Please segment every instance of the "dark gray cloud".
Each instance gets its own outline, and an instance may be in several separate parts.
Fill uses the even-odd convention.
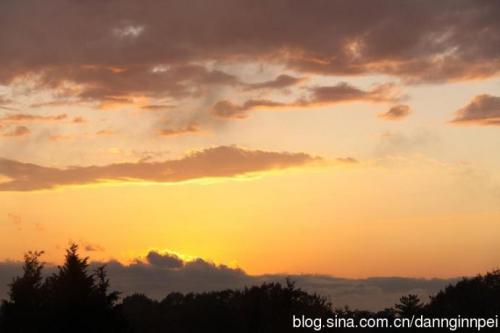
[[[121,291],[123,296],[129,295],[136,292],[143,293],[153,298],[161,299],[171,292],[200,292],[244,287],[272,281],[279,281],[284,282],[288,276],[295,281],[299,287],[311,292],[316,292],[330,298],[334,306],[341,307],[348,305],[353,308],[373,310],[379,310],[394,305],[401,296],[411,293],[420,295],[424,301],[430,296],[456,279],[424,279],[389,277],[361,279],[347,279],[324,275],[286,275],[276,274],[256,276],[250,275],[241,269],[215,264],[200,258],[189,261],[185,261],[172,254],[151,251],[144,259],[139,259],[129,265],[125,265],[115,261],[106,262],[112,288]],[[7,285],[12,279],[21,272],[21,263],[15,262],[0,262],[0,298],[6,297]],[[47,273],[54,272],[54,266],[47,266]],[[93,263],[91,267],[96,267],[103,263]]]
[[[150,251],[146,257],[148,263],[153,266],[168,268],[179,268],[184,266],[184,261],[177,256],[173,254],[167,253],[162,254],[154,251]]]
[[[210,177],[228,177],[262,171],[302,166],[315,162],[320,162],[321,158],[302,153],[272,152],[257,150],[248,150],[232,146],[213,147],[192,153],[180,159],[156,162],[121,163],[102,166],[74,167],[63,169],[47,167],[0,158],[0,175],[8,179],[0,183],[0,191],[28,191],[54,188],[60,186],[96,183],[108,180],[161,182],[175,182]]]
[[[440,81],[481,78],[498,74],[500,66],[500,4],[496,1],[479,0],[405,1],[394,0],[354,1],[332,0],[280,0],[276,1],[224,0],[205,1],[191,0],[158,1],[116,0],[82,2],[63,0],[35,1],[3,0],[0,4],[0,83],[9,84],[18,79],[37,78],[41,87],[59,87],[64,83],[73,83],[79,86],[78,97],[85,99],[113,99],[135,94],[182,96],[203,85],[233,84],[237,78],[220,71],[208,69],[198,64],[211,61],[232,62],[266,61],[297,71],[330,75],[349,74],[389,74],[411,81]]]
[[[456,116],[452,121],[452,123],[458,124],[492,126],[500,126],[500,97],[483,94],[473,98],[471,102],[464,107],[457,111]]]
[[[403,105],[399,104],[401,105],[396,105],[392,107],[386,112],[379,115],[380,118],[387,120],[400,120],[409,116],[411,112],[411,108],[407,105]]]
[[[363,102],[386,102],[398,100],[400,97],[398,92],[394,85],[390,84],[385,84],[379,85],[369,90],[363,90],[344,82],[332,86],[321,86],[308,88],[308,95],[291,102],[280,102],[267,99],[250,99],[241,104],[236,104],[227,100],[223,100],[216,103],[212,109],[212,113],[217,116],[223,118],[243,119],[247,117],[249,112],[261,109],[281,109],[302,108],[358,101]]]

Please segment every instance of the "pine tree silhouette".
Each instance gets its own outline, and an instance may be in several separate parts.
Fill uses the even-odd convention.
[[[400,297],[400,303],[395,305],[396,312],[402,317],[411,317],[419,314],[423,311],[424,305],[420,300],[418,296],[413,294],[409,294],[411,295]]]
[[[43,320],[44,312],[43,302],[44,288],[42,275],[43,265],[40,261],[39,257],[43,254],[43,250],[39,252],[29,252],[24,256],[23,275],[15,278],[10,285],[9,300],[3,302],[3,313],[5,329],[14,332],[36,332],[40,331],[40,321]]]

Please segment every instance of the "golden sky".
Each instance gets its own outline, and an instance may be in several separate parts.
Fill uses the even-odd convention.
[[[500,260],[500,129],[500,26],[497,19],[498,4],[487,2],[413,2],[385,1],[383,6],[371,2],[307,1],[169,1],[113,1],[85,3],[59,0],[44,2],[6,0],[0,6],[0,260],[19,260],[27,250],[44,250],[46,261],[59,262],[68,243],[77,242],[93,259],[129,262],[155,249],[243,268],[250,274],[281,273],[317,273],[351,277],[392,276],[447,277],[479,273],[498,267]]]

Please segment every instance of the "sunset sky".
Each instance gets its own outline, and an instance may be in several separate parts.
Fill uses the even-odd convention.
[[[1,0],[0,5],[0,261],[20,260],[27,250],[45,250],[45,261],[59,263],[69,242],[79,243],[85,254],[101,261],[115,259],[125,264],[147,255],[150,250],[174,254],[186,261],[196,258],[243,269],[249,274],[314,273],[354,278],[377,276],[450,277],[483,273],[500,265],[500,2],[479,0],[409,1],[192,0],[152,1]]]

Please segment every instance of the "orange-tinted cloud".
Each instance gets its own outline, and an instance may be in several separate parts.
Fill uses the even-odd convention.
[[[24,137],[30,135],[31,133],[30,129],[25,126],[17,126],[12,129],[8,129],[3,132],[0,136],[7,137]]]
[[[474,97],[471,102],[456,112],[456,117],[450,122],[457,124],[473,125],[492,126],[500,126],[500,97],[483,94]]]
[[[48,116],[28,114],[18,113],[16,114],[7,114],[0,118],[0,124],[19,123],[24,123],[47,122],[53,122],[62,121],[67,119],[67,114],[61,114],[53,116],[47,115]]]
[[[26,191],[55,188],[60,186],[98,183],[105,181],[121,181],[176,182],[209,177],[229,177],[262,171],[304,166],[314,162],[321,161],[321,158],[302,153],[272,152],[257,150],[248,150],[232,146],[220,146],[214,148],[210,148],[192,153],[180,159],[160,162],[121,163],[102,166],[74,167],[62,169],[47,167],[4,159],[0,159],[0,175],[8,180],[0,182],[0,191]]]
[[[357,101],[364,102],[383,102],[394,101],[400,98],[398,91],[392,84],[384,84],[377,86],[370,90],[363,90],[344,82],[331,86],[325,86],[313,87],[308,89],[309,95],[291,102],[281,102],[265,99],[251,99],[239,105],[227,100],[223,100],[216,103],[212,109],[212,113],[217,116],[223,118],[227,118],[242,119],[247,117],[249,112],[259,109],[274,109],[303,108]]]
[[[401,105],[396,105],[390,108],[387,112],[380,114],[379,115],[380,118],[387,120],[400,120],[409,116],[411,112],[412,112],[410,107],[408,105],[404,105],[400,104]]]
[[[173,127],[163,128],[159,130],[159,135],[162,136],[177,136],[191,134],[195,134],[201,132],[201,130],[200,126],[196,122],[192,122],[182,127],[174,128]]]

